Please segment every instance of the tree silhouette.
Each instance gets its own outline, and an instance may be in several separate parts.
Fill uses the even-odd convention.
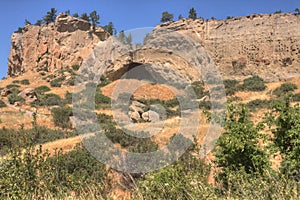
[[[79,16],[79,14],[78,13],[74,13],[72,16],[76,18],[80,17]]]
[[[31,22],[26,19],[25,18],[25,23],[24,21],[25,27],[27,25],[31,25]]]
[[[183,19],[183,16],[181,14],[178,16],[178,20]]]
[[[162,16],[160,21],[163,23],[165,22],[172,21],[173,21],[174,15],[170,13],[169,13],[166,11],[162,13]]]
[[[114,26],[112,22],[109,22],[108,24],[103,27],[106,32],[107,30],[107,32],[111,34],[109,35],[115,35],[116,33],[116,28],[115,30]]]
[[[86,14],[88,13],[83,13],[80,18],[89,22],[90,22],[90,17]]]
[[[296,14],[300,14],[300,9],[298,8],[297,8],[294,10]]]
[[[56,22],[55,21],[57,14],[56,15],[57,11],[55,8],[51,8],[51,10],[47,12],[47,16],[46,14],[43,19],[46,24],[48,24],[52,22]]]
[[[96,28],[94,27],[100,23],[99,21],[100,17],[97,13],[98,12],[94,10],[94,11],[91,12],[90,15],[89,14],[93,27],[94,28]]]
[[[189,17],[187,18],[196,19],[197,18],[197,14],[195,9],[192,7],[189,11]]]

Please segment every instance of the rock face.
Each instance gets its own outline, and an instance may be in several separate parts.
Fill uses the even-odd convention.
[[[59,14],[56,19],[55,23],[51,23],[47,25],[38,26],[28,25],[23,29],[22,33],[15,33],[12,35],[11,42],[12,46],[10,51],[7,76],[15,76],[23,73],[29,70],[42,69],[51,71],[55,69],[60,69],[67,66],[71,66],[76,64],[81,65],[82,61],[91,53],[96,44],[108,38],[110,35],[98,26],[94,31],[91,26],[87,21],[69,16],[64,14]]]
[[[258,75],[267,81],[276,81],[300,76],[300,15],[290,14],[275,14],[271,15],[254,15],[223,20],[182,19],[178,21],[161,24],[154,29],[154,35],[164,28],[190,37],[198,44],[197,48],[204,59],[204,64],[211,64],[210,59],[204,55],[208,53],[219,69],[224,79],[244,79],[252,75]],[[181,76],[178,82],[182,79],[194,81],[199,80],[200,74],[190,65],[190,61],[185,60],[179,55],[166,51],[160,51],[153,48],[143,48],[128,53],[113,40],[110,45],[114,47],[109,50],[109,44],[97,45],[108,38],[108,34],[101,28],[92,29],[89,23],[83,20],[60,14],[57,18],[55,23],[41,26],[26,26],[22,33],[15,33],[12,37],[12,45],[9,59],[8,76],[14,76],[35,68],[45,68],[49,70],[58,69],[75,64],[80,64],[93,52],[92,56],[87,59],[87,68],[91,65],[102,66],[103,60],[107,60],[110,65],[104,73],[107,77],[113,80],[119,79],[128,71],[144,64],[158,74],[172,81]],[[94,69],[95,74],[99,74],[101,69]],[[209,66],[203,72],[208,71]],[[116,53],[118,47],[120,51]]]
[[[191,37],[203,45],[218,67],[225,78],[245,78],[245,76],[256,74],[268,81],[276,81],[292,77],[299,76],[300,72],[300,15],[290,14],[284,14],[262,15],[262,14],[236,18],[225,20],[205,20],[199,19],[195,20],[189,19],[183,19],[176,22],[163,24],[157,27],[156,30],[162,27],[173,30]]]

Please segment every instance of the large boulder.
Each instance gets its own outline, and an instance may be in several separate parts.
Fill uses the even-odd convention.
[[[142,115],[142,119],[147,122],[156,122],[160,121],[160,117],[158,113],[154,111],[150,110],[148,111],[143,113]]]
[[[86,31],[90,30],[91,24],[87,21],[79,18],[75,18],[70,16],[66,14],[59,14],[56,19],[56,27],[58,32],[73,32],[77,30],[81,30]]]
[[[24,90],[17,95],[20,96],[26,100],[26,102],[30,102],[29,103],[34,101],[37,100],[37,94],[33,88],[28,88]]]

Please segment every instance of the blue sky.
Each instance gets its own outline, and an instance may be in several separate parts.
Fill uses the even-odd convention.
[[[293,12],[295,8],[300,8],[300,0],[212,0],[208,1],[202,0],[1,0],[0,5],[1,9],[0,16],[1,33],[0,42],[1,46],[0,51],[0,78],[5,76],[7,71],[7,67],[10,44],[10,38],[13,31],[20,27],[24,26],[25,18],[34,24],[37,19],[41,19],[52,7],[56,8],[59,12],[70,10],[71,14],[76,12],[81,13],[89,13],[95,9],[100,15],[100,25],[105,25],[112,20],[118,31],[146,27],[152,27],[158,24],[163,11],[167,11],[174,14],[176,20],[179,14],[187,17],[189,9],[194,6],[199,16],[206,18],[214,17],[218,19],[223,19],[227,16],[242,16],[257,13],[273,13],[277,10],[281,10],[284,12]]]

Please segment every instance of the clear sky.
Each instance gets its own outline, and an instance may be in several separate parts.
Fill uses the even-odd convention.
[[[146,27],[153,27],[159,23],[162,11],[167,11],[174,14],[175,20],[180,13],[187,18],[189,9],[193,6],[196,10],[198,15],[207,19],[213,17],[219,19],[223,19],[229,16],[242,16],[257,13],[273,13],[278,10],[285,12],[293,12],[295,8],[300,8],[300,0],[208,0],[210,1],[202,0],[1,0],[0,5],[1,9],[0,16],[1,35],[0,40],[0,78],[6,76],[11,34],[19,27],[23,27],[25,19],[33,23],[42,18],[50,8],[54,7],[60,12],[70,10],[71,14],[76,12],[80,14],[85,12],[89,13],[95,9],[100,15],[100,25],[105,25],[109,22],[112,21],[118,31]]]

